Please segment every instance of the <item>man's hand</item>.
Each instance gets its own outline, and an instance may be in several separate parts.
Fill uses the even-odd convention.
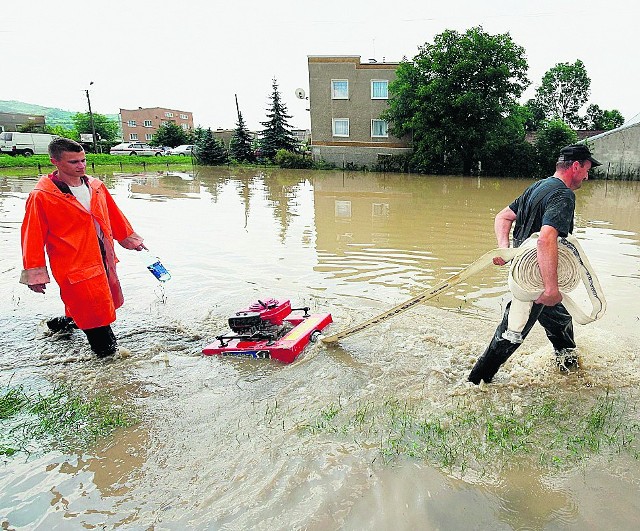
[[[46,284],[42,283],[43,284],[32,284],[28,285],[29,289],[37,293],[43,293],[44,295],[46,288]]]
[[[554,306],[562,301],[562,294],[557,290],[550,292],[544,291],[534,302],[538,304],[542,304],[546,306]]]
[[[496,265],[501,266],[506,265],[507,262],[501,257],[499,256],[497,256],[493,258],[493,264]]]

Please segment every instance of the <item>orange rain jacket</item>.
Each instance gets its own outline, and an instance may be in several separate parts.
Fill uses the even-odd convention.
[[[24,269],[19,282],[29,285],[50,282],[45,259],[45,248],[48,255],[52,273],[60,288],[61,297],[65,305],[65,314],[72,318],[80,329],[89,329],[107,325],[116,320],[115,310],[123,304],[124,300],[115,269],[116,259],[113,241],[118,240],[122,246],[132,250],[144,241],[136,234],[102,182],[92,177],[86,177],[91,193],[91,212],[87,211],[72,194],[62,192],[52,180],[57,172],[41,178],[27,199],[26,211],[21,230]],[[99,225],[103,234],[104,258],[100,248],[95,223]]]

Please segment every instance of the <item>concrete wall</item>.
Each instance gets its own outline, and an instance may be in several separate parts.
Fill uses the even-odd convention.
[[[629,126],[624,126],[589,138],[586,142],[596,159],[603,164],[593,172],[601,176],[606,176],[610,178],[640,178],[640,122]]]

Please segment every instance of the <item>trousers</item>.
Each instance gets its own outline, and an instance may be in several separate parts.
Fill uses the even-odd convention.
[[[537,320],[544,329],[555,350],[560,350],[564,348],[575,348],[573,325],[571,316],[563,305],[547,306],[533,303],[529,318],[522,332],[523,339],[527,337]],[[483,379],[486,383],[490,383],[499,369],[519,347],[521,343],[513,343],[502,338],[502,334],[508,329],[508,318],[511,302],[509,302],[505,310],[502,321],[498,326],[488,347],[478,359],[467,379],[477,385]]]

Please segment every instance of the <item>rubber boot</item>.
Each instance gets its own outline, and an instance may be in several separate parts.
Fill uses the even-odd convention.
[[[51,332],[55,333],[60,332],[69,332],[78,328],[72,318],[64,316],[53,318],[47,321],[47,326]]]
[[[114,355],[117,351],[117,340],[110,326],[106,326],[82,330],[86,335],[91,348],[98,358],[103,358]]]

